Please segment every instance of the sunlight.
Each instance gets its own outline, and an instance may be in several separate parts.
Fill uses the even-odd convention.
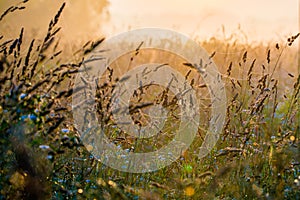
[[[242,30],[246,33],[251,41],[255,40],[280,39],[298,31],[298,12],[297,8],[298,0],[284,1],[248,1],[232,0],[226,1],[214,0],[210,1],[206,0],[188,0],[184,2],[180,0],[166,1],[161,1],[155,0],[151,1],[143,0],[133,0],[121,1],[111,0],[111,5],[109,9],[111,16],[111,20],[106,27],[105,32],[107,34],[122,32],[131,29],[145,27],[156,27],[174,29],[189,35],[197,36],[201,38],[205,38],[221,34],[221,28],[223,24],[227,33],[231,33],[237,30],[239,24]]]

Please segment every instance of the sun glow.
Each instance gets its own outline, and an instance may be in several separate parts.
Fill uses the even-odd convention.
[[[123,1],[111,0],[111,5],[109,9],[111,16],[110,24],[106,28],[106,33],[121,32],[130,29],[153,26],[157,27],[174,29],[192,36],[198,36],[201,38],[205,38],[221,34],[223,25],[228,35],[240,28],[246,33],[250,40],[262,40],[281,39],[286,36],[298,32],[298,0],[283,1],[273,0],[260,1],[230,0],[226,1],[222,0],[188,0],[184,1],[180,0],[165,1],[151,0],[153,1],[143,0],[129,0]]]

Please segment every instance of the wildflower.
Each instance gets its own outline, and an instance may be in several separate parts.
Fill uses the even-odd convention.
[[[273,134],[271,137],[271,140],[277,139],[276,138]]]
[[[63,132],[64,133],[69,133],[69,129],[64,128],[60,130]]]
[[[52,160],[53,159],[53,155],[47,155],[47,157],[45,157],[49,160]]]
[[[31,115],[28,115],[29,119],[33,121],[37,120],[37,116],[33,114],[29,114]]]
[[[28,117],[28,115],[22,115],[21,118],[22,121],[26,120]]]
[[[291,135],[293,136],[290,136],[290,140],[293,141],[295,141],[295,136]]]
[[[40,145],[39,148],[44,150],[47,149],[51,148],[47,145]]]
[[[20,100],[24,99],[27,95],[28,94],[21,93],[19,97]]]
[[[193,187],[189,186],[185,188],[184,192],[186,196],[193,196],[195,193],[195,189]]]

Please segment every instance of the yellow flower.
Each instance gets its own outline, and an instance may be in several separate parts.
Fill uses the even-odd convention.
[[[186,196],[193,196],[195,193],[195,189],[193,187],[189,186],[185,188],[184,192]]]
[[[290,140],[293,141],[295,141],[295,136],[291,135],[293,136],[290,136]]]

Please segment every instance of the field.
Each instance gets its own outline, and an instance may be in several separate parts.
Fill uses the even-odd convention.
[[[218,67],[225,85],[227,100],[227,110],[224,128],[216,145],[206,157],[199,159],[197,150],[201,144],[208,127],[210,104],[207,98],[202,96],[208,93],[207,86],[200,80],[193,83],[200,95],[201,102],[201,123],[197,135],[191,146],[172,164],[155,172],[143,173],[128,173],[115,170],[101,163],[89,152],[91,147],[83,145],[79,133],[73,125],[71,97],[78,92],[73,89],[75,77],[91,52],[101,46],[103,39],[88,42],[73,53],[63,51],[58,35],[60,30],[58,23],[64,8],[64,4],[50,22],[45,37],[41,40],[34,38],[22,38],[26,30],[20,29],[18,38],[6,38],[0,35],[0,155],[0,199],[300,199],[300,126],[299,97],[300,87],[299,64],[299,32],[283,41],[276,41],[265,44],[251,44],[239,42],[239,36],[234,35],[222,38],[211,38],[206,41],[199,41],[199,45],[207,51]],[[115,126],[108,109],[110,102],[106,97],[110,97],[122,70],[118,72],[108,69],[105,75],[110,81],[97,87],[96,98],[99,123],[105,126],[106,134],[112,142],[121,148],[136,152],[157,150],[172,139],[172,131],[178,127],[180,113],[173,94],[160,87],[144,88],[145,94],[140,89],[130,102],[133,106],[146,99],[157,102],[173,113],[165,123],[162,136],[143,140],[137,140]],[[149,105],[129,110],[132,117],[139,126],[143,126],[147,121],[143,114]],[[21,4],[1,14],[0,23],[7,15],[23,9]],[[157,62],[162,58],[175,62],[181,62],[162,52],[154,58]],[[187,68],[182,74],[192,77],[194,72]],[[121,58],[119,62],[127,62],[131,59],[128,55]],[[153,52],[140,52],[151,57]],[[138,60],[135,64],[140,64],[146,61]],[[193,78],[187,78],[190,83]]]

